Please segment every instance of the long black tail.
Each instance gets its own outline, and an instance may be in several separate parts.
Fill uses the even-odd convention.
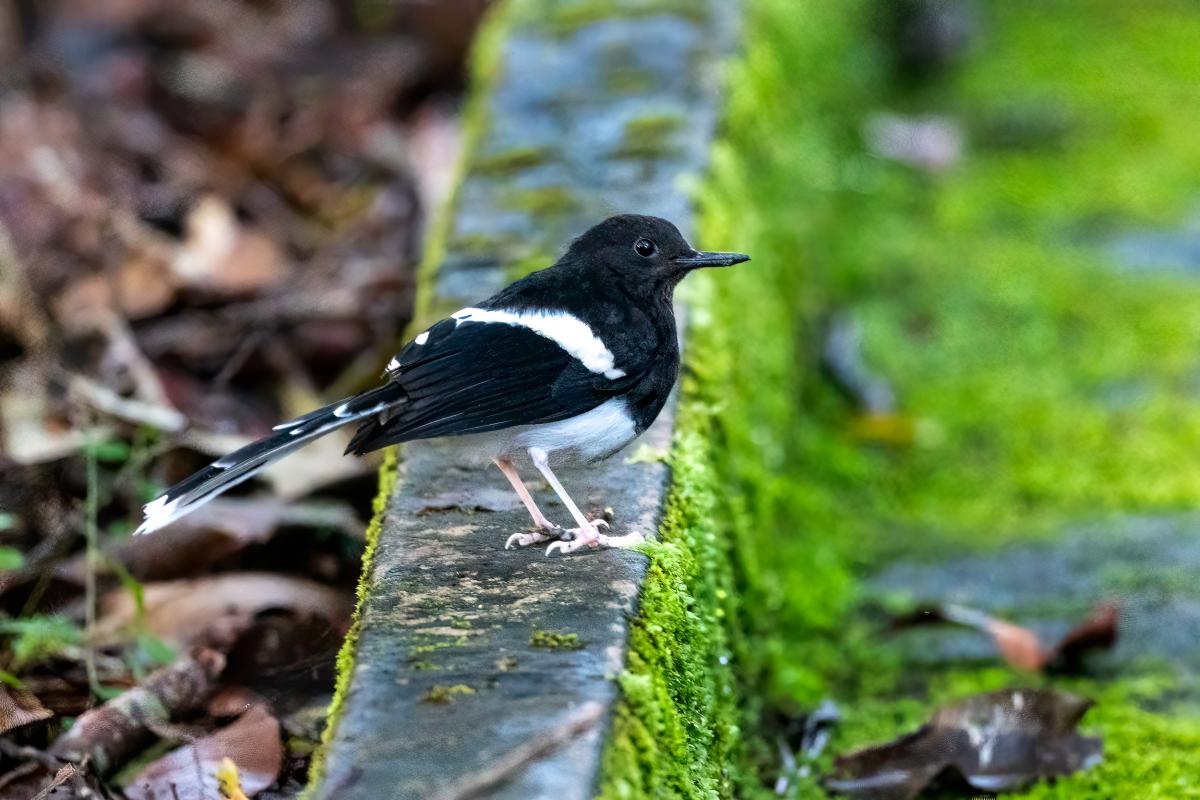
[[[227,490],[252,477],[271,463],[314,440],[344,426],[379,413],[405,400],[404,391],[398,384],[389,383],[275,426],[276,433],[256,441],[224,456],[175,485],[144,507],[145,518],[135,533],[144,534],[154,531],[189,513]]]

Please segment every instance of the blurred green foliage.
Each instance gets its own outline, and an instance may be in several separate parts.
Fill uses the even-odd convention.
[[[755,259],[735,273],[704,276],[702,313],[710,319],[692,343],[705,354],[697,388],[719,415],[719,466],[735,537],[745,542],[747,622],[757,645],[743,653],[742,673],[761,677],[774,700],[804,707],[835,696],[850,714],[836,747],[884,739],[922,720],[936,701],[1022,679],[1007,669],[927,675],[907,668],[859,613],[861,576],[894,556],[934,558],[1032,536],[1050,536],[1062,522],[1113,512],[1194,508],[1200,500],[1200,414],[1196,378],[1200,361],[1200,283],[1182,276],[1135,274],[1117,269],[1104,250],[1103,231],[1178,223],[1200,196],[1200,138],[1194,134],[1200,82],[1200,10],[1185,2],[994,2],[981,4],[983,36],[962,68],[917,91],[895,89],[870,3],[751,2],[745,52],[731,70],[727,122],[702,199],[704,243],[745,250]],[[1087,722],[1109,741],[1104,765],[1029,796],[1175,798],[1200,789],[1181,783],[1200,738],[1196,719],[1143,710],[1163,682],[1136,696],[1117,685],[1083,682],[1077,688],[1101,700]],[[824,315],[847,309],[863,327],[866,360],[892,382],[915,435],[909,444],[865,442],[855,434],[856,414],[820,375],[818,360]],[[962,162],[935,174],[885,161],[865,151],[861,131],[872,113],[942,113],[962,126],[967,144]],[[1115,402],[1113,395],[1136,386],[1137,403]],[[995,132],[1016,127],[1037,135],[1005,139]],[[779,625],[754,631],[754,621],[765,617]],[[801,796],[821,796],[811,784]]]
[[[82,629],[67,617],[59,615],[36,615],[18,619],[0,620],[0,634],[11,636],[7,648],[12,657],[11,667],[17,669],[61,655],[83,644],[84,636]]]

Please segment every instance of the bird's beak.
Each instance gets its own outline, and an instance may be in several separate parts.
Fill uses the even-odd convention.
[[[698,251],[686,256],[677,257],[671,260],[686,269],[692,269],[706,267],[726,267],[745,262],[750,260],[749,256],[744,254],[727,252],[710,252]]]

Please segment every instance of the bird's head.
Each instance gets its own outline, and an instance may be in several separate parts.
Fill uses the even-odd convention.
[[[671,222],[657,217],[627,214],[610,217],[589,230],[572,243],[567,257],[584,261],[598,269],[609,269],[622,280],[635,286],[672,288],[690,271],[703,267],[724,267],[748,261],[750,256],[738,253],[696,251]]]

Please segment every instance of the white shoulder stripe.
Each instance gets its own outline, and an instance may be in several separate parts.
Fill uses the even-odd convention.
[[[568,313],[559,311],[516,311],[485,309],[469,307],[456,312],[451,316],[460,324],[464,321],[507,324],[526,328],[553,341],[578,360],[590,371],[612,379],[624,377],[625,371],[615,367],[613,354],[585,322]]]

